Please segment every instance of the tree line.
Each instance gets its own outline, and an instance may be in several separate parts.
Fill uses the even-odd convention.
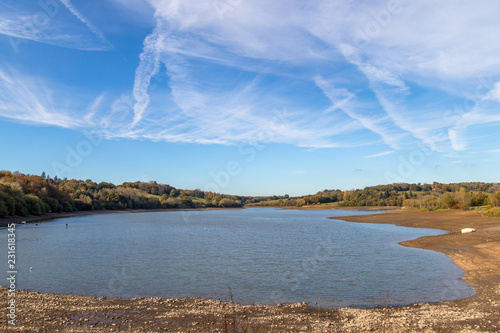
[[[104,182],[97,183],[89,179],[85,180],[51,178],[43,173],[39,176],[22,174],[18,172],[0,171],[0,217],[33,215],[41,215],[47,213],[99,210],[138,209],[161,209],[223,207],[223,208],[249,206],[297,207],[327,204],[343,207],[384,206],[401,206],[427,210],[448,209],[467,209],[480,206],[500,207],[500,184],[475,182],[445,184],[436,182],[429,184],[416,184],[402,183],[367,187],[363,189],[341,190],[324,190],[311,195],[291,197],[287,194],[280,196],[237,196],[204,191],[198,189],[192,190],[178,189],[170,185],[154,182],[126,182],[120,185]]]
[[[294,206],[299,207],[326,204],[331,204],[343,207],[388,206],[408,207],[428,210],[447,209],[461,209],[466,210],[472,207],[485,206],[500,207],[500,184],[494,183],[471,182],[446,184],[435,182],[431,184],[416,184],[402,183],[367,187],[363,189],[341,190],[325,190],[312,195],[296,197],[282,196],[256,197],[247,200],[247,204],[254,206]]]
[[[240,197],[198,190],[186,190],[178,189],[172,186],[155,182],[127,182],[117,186],[106,182],[96,183],[89,179],[84,180],[50,178],[43,173],[39,176],[35,175],[26,175],[18,172],[0,171],[0,217],[6,217],[15,215],[24,216],[29,214],[40,215],[51,212],[65,212],[99,210],[138,209],[198,208],[213,207],[243,207],[244,199]]]

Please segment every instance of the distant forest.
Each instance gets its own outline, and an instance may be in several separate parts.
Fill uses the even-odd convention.
[[[218,207],[224,208],[250,206],[298,207],[316,205],[334,205],[342,207],[367,206],[405,206],[424,210],[455,209],[467,210],[473,207],[500,207],[500,184],[473,182],[465,183],[443,184],[435,182],[431,184],[399,184],[381,185],[352,190],[325,190],[312,195],[293,197],[287,195],[279,196],[237,196],[204,191],[198,189],[192,190],[178,189],[172,186],[153,182],[128,182],[118,185],[105,182],[97,183],[89,179],[83,180],[51,178],[44,173],[40,176],[23,174],[18,172],[0,171],[0,217],[35,215],[49,213],[98,210],[195,208]]]
[[[67,212],[91,210],[149,209],[224,207],[243,207],[243,202],[241,197],[197,190],[179,190],[169,185],[159,184],[155,182],[127,182],[118,186],[105,182],[97,183],[90,180],[83,180],[51,178],[44,173],[40,176],[22,174],[18,172],[0,171],[0,217],[6,217],[16,215],[24,216],[28,214],[39,215],[51,212]]]
[[[394,206],[415,208],[424,210],[457,209],[467,210],[473,207],[500,207],[500,184],[494,183],[473,182],[445,184],[435,182],[431,184],[414,184],[402,183],[372,186],[362,189],[344,190],[324,190],[313,195],[291,198],[287,196],[268,198],[252,198],[245,202],[254,206],[291,206],[332,205],[343,207],[384,206]]]

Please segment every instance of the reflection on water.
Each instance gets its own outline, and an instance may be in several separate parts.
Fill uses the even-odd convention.
[[[368,214],[374,211],[340,210],[289,210],[254,208],[224,210],[96,215],[62,219],[37,225],[31,224],[17,227],[18,288],[47,292],[129,298],[136,297],[193,297],[229,299],[232,292],[235,302],[248,304],[257,303],[321,302],[321,307],[354,306],[372,306],[376,304],[404,304],[462,298],[473,294],[473,289],[460,280],[464,272],[444,255],[436,252],[402,247],[398,242],[423,236],[443,234],[440,230],[406,228],[380,224],[361,224],[325,219],[329,216]],[[1,243],[6,244],[7,230],[0,230]],[[7,252],[4,245],[0,253]]]

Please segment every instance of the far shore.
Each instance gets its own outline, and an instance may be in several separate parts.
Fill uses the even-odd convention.
[[[302,303],[270,306],[266,305],[243,305],[215,300],[191,299],[139,298],[129,300],[43,293],[21,290],[16,291],[16,327],[8,326],[5,306],[0,311],[0,326],[7,331],[37,331],[46,332],[61,331],[84,332],[156,332],[161,331],[184,332],[231,332],[235,331],[256,332],[301,332],[305,331],[328,332],[494,332],[500,331],[500,231],[500,218],[487,218],[477,211],[422,212],[404,209],[398,209],[376,214],[339,217],[331,218],[360,223],[385,223],[408,227],[431,228],[449,231],[449,234],[422,237],[400,243],[401,245],[438,251],[452,258],[465,272],[464,280],[475,288],[476,295],[463,299],[405,306],[384,306],[366,309],[346,308],[322,309],[320,304],[308,304]],[[88,214],[142,212],[138,211],[93,211]],[[0,298],[7,299],[8,288],[0,287]],[[476,229],[475,233],[462,234],[460,230],[467,227]],[[442,291],[453,296],[453,289]],[[66,217],[86,214],[65,214]],[[51,218],[63,217],[59,214]]]
[[[391,210],[402,209],[398,206],[347,206],[325,205],[307,205],[302,207],[284,206],[277,206],[272,208],[278,208],[304,210],[319,210],[323,209],[342,210],[370,210],[368,211],[375,210]]]
[[[103,210],[81,211],[54,213],[50,213],[39,215],[34,215],[20,216],[16,215],[5,218],[0,218],[0,227],[6,227],[12,223],[18,223],[25,222],[30,223],[47,221],[55,219],[71,217],[84,216],[100,214],[136,213],[153,212],[185,211],[215,210],[230,209],[262,208],[272,208],[295,209],[301,210],[302,209],[354,209],[371,210],[394,209],[399,209],[402,207],[350,207],[328,206],[308,206],[298,207],[268,206],[264,207],[254,206],[244,206],[242,207],[237,207],[225,208],[219,207],[197,208],[175,209],[134,209],[112,210]]]
[[[50,213],[39,215],[34,215],[20,216],[16,215],[5,218],[0,218],[0,227],[7,227],[8,224],[25,222],[29,223],[40,222],[48,221],[56,219],[71,217],[85,216],[103,214],[137,213],[156,212],[188,211],[210,210],[233,209],[239,209],[237,208],[230,208],[210,207],[208,208],[198,208],[176,209],[134,209],[112,210],[103,210],[81,211],[68,212],[56,213]]]

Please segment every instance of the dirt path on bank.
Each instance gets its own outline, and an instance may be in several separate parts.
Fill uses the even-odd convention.
[[[0,320],[0,331],[25,332],[170,332],[500,332],[500,218],[487,218],[478,212],[419,212],[403,210],[397,210],[373,215],[334,217],[346,221],[370,223],[387,223],[411,227],[435,228],[450,231],[447,235],[425,237],[404,242],[402,245],[439,251],[451,257],[466,273],[466,281],[476,288],[476,296],[461,300],[406,306],[365,309],[343,308],[326,310],[304,304],[269,306],[261,305],[247,306],[217,301],[197,299],[168,299],[158,298],[123,300],[81,296],[46,294],[18,290],[16,297],[16,326],[8,325],[7,288],[0,288],[0,299],[4,300]],[[469,234],[461,234],[460,229],[473,226],[478,232]]]

